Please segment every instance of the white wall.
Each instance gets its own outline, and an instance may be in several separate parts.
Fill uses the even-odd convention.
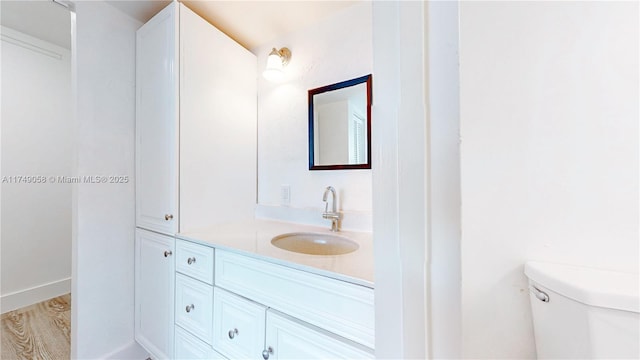
[[[8,28],[2,27],[2,152],[2,240],[1,299],[2,313],[70,292],[71,280],[71,185],[51,181],[50,177],[69,176],[72,170],[72,147],[73,123],[71,115],[71,63],[69,50]],[[44,183],[15,183],[15,176],[43,176]]]
[[[72,327],[72,358],[98,358],[132,343],[134,338],[134,178],[135,80],[135,32],[142,24],[102,1],[78,1],[76,5],[76,91],[77,95],[76,118],[77,159],[76,170],[78,175],[115,175],[128,176],[130,180],[127,184],[79,184],[74,189],[74,245]]]
[[[428,2],[427,11],[428,74],[427,79],[428,86],[429,146],[430,244],[429,291],[431,356],[438,359],[447,358],[459,359],[461,355],[461,334],[462,330],[461,307],[461,227],[460,169],[459,54],[458,31],[459,3],[455,1]]]
[[[460,43],[462,200],[463,356],[471,358],[535,358],[535,350],[526,280],[522,264],[529,259],[635,272],[639,271],[638,190],[638,118],[639,114],[638,65],[639,44],[638,3],[588,2],[462,2],[460,6]]]
[[[373,2],[374,75],[373,80],[374,103],[372,119],[373,175],[373,203],[375,208],[373,226],[375,265],[376,337],[376,357],[396,359],[426,359],[430,353],[427,326],[428,242],[428,163],[427,154],[428,144],[427,133],[428,129],[426,101],[426,60],[425,2],[389,1]]]
[[[276,207],[280,205],[280,185],[290,184],[291,199],[287,214],[294,216],[296,212],[311,211],[310,221],[316,220],[320,223],[325,224],[320,215],[324,207],[322,195],[326,186],[333,185],[339,193],[339,208],[345,211],[343,226],[349,227],[349,221],[360,214],[370,215],[372,207],[371,170],[308,171],[308,90],[372,73],[372,19],[370,2],[364,2],[347,8],[303,30],[274,39],[252,51],[258,58],[258,74],[262,73],[272,47],[288,47],[292,53],[291,61],[285,69],[287,79],[281,84],[270,83],[259,74],[258,85],[258,205],[265,207]],[[370,220],[366,226],[370,229]]]

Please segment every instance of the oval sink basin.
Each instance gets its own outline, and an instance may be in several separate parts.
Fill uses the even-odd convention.
[[[314,255],[338,255],[350,253],[358,249],[359,245],[351,240],[343,237],[329,234],[309,233],[289,233],[280,235],[273,238],[270,242],[277,247],[286,250],[299,253]]]

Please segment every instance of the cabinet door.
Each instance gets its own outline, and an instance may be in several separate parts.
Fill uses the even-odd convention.
[[[173,2],[150,20],[137,31],[136,60],[136,226],[171,235],[178,233],[178,156],[178,68],[178,21],[177,14],[178,4]]]
[[[330,333],[314,327],[277,312],[271,310],[267,312],[266,329],[266,343],[263,357],[268,360],[281,359],[374,359],[374,354],[371,350]]]
[[[216,287],[214,290],[214,315],[213,344],[214,348],[231,359],[262,359],[261,355],[264,348],[265,326],[265,314],[266,308],[261,305],[221,289]]]
[[[173,353],[174,314],[173,307],[175,277],[174,273],[175,267],[173,254],[174,250],[174,238],[136,228],[135,245],[135,338],[144,348],[152,354],[154,359],[170,358]]]

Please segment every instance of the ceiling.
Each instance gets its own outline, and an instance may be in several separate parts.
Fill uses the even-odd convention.
[[[0,3],[0,24],[52,43],[65,48],[70,49],[71,37],[71,22],[68,9],[51,1],[14,1],[2,0]]]
[[[268,0],[238,1],[226,1],[182,0],[184,4],[249,50],[255,49],[284,34],[299,30],[351,5],[363,0],[356,0],[272,1]],[[66,8],[51,1],[21,1],[0,0],[1,24],[66,48],[70,48],[70,17]],[[145,22],[160,10],[171,2],[167,0],[120,0],[106,2],[141,22]],[[286,44],[268,44],[274,47],[286,46]]]
[[[251,50],[268,42],[281,35],[301,29],[320,20],[329,15],[363,0],[348,0],[282,1],[261,0],[247,1],[225,1],[181,0],[185,5],[204,18],[246,48]],[[170,2],[165,0],[149,1],[134,1],[109,1],[107,2],[140,21],[145,22]],[[279,43],[272,46],[285,46]]]

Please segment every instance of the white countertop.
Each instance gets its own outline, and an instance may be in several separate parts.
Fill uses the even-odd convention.
[[[332,233],[328,227],[320,227],[262,219],[257,219],[248,221],[222,224],[199,230],[176,234],[178,238],[203,244],[298,269],[372,288],[374,287],[373,274],[374,274],[372,236],[371,232],[363,232],[341,231],[337,233]],[[271,245],[271,239],[278,235],[293,232],[307,232],[333,234],[346,237],[360,245],[356,251],[347,254],[331,256],[327,255],[307,255],[281,249]]]

